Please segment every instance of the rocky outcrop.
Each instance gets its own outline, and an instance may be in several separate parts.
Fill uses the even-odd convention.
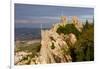
[[[31,52],[27,53],[29,52],[24,52],[23,51],[15,53],[14,63],[15,62],[14,64],[17,65],[22,65],[27,63],[28,61],[28,60],[24,61],[22,60],[28,57],[26,56],[31,55],[33,54]],[[29,59],[29,56],[28,58]]]
[[[63,50],[68,51],[68,49],[69,49],[67,44],[60,35],[52,30],[47,31],[49,30],[44,30],[46,31],[42,31],[42,39],[41,43],[42,47],[41,45],[40,58],[40,60],[42,64],[45,63],[56,63],[67,62],[71,62],[71,58],[69,54],[65,54],[64,52],[65,51]]]
[[[61,26],[65,26],[67,24],[67,20],[65,16],[62,16],[61,19],[60,23],[54,24],[53,25],[51,29],[47,30],[41,30],[41,47],[40,51],[37,56],[36,56],[32,58],[26,58],[29,60],[25,61],[23,61],[15,64],[28,64],[26,63],[30,62],[30,64],[44,64],[57,63],[61,63],[72,62],[72,59],[69,52],[70,50],[70,46],[72,46],[77,42],[77,38],[76,37],[73,33],[65,34],[63,33],[59,34],[57,33],[57,29]],[[83,27],[83,25],[81,24],[76,16],[75,15],[72,19],[72,22],[77,29],[77,30],[81,32]]]
[[[76,36],[72,33],[65,35],[62,33],[63,34],[59,34],[56,32],[59,26],[63,26],[66,25],[65,20],[66,20],[65,17],[62,17],[61,22],[65,22],[64,23],[60,23],[53,25],[53,27],[49,30],[42,30],[41,33],[42,33],[41,37],[42,35],[41,44],[40,59],[40,63],[42,64],[46,63],[44,64],[51,63],[58,63],[71,62],[72,60],[72,59],[69,53],[69,48],[68,44],[71,45],[75,44],[75,43],[77,40]],[[81,27],[78,23],[77,25],[77,19],[75,20],[74,18],[75,22],[74,21],[75,28],[76,26],[78,30],[81,31]]]

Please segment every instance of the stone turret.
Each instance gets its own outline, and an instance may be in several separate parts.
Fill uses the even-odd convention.
[[[73,16],[72,19],[72,23],[74,24],[78,24],[78,17],[77,16]]]
[[[61,22],[63,25],[67,24],[67,17],[65,16],[61,16],[60,24]]]
[[[73,16],[72,18],[72,22],[79,31],[82,32],[83,26],[83,25],[79,20],[77,16]]]

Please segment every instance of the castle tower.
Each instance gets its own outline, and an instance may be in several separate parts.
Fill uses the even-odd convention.
[[[74,24],[78,24],[78,17],[77,16],[73,16],[72,19],[72,23]]]
[[[67,22],[67,17],[65,16],[61,16],[60,24],[61,23],[66,24]]]
[[[83,25],[79,20],[77,16],[73,16],[72,18],[72,22],[79,31],[82,32]]]

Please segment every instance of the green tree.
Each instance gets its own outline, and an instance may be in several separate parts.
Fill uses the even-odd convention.
[[[88,24],[88,25],[88,27],[84,29],[86,31],[83,31],[81,35],[80,34],[79,39],[75,45],[75,48],[74,53],[77,55],[73,57],[76,57],[76,61],[93,61],[94,59],[94,26],[92,24]],[[87,25],[87,24],[85,25],[86,27]]]
[[[65,26],[61,26],[57,29],[57,33],[61,34],[61,33],[65,34],[69,34],[72,33],[76,35],[77,37],[81,34],[76,28],[73,24],[66,24]]]

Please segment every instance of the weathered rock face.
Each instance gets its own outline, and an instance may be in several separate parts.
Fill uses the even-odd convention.
[[[42,64],[45,63],[56,63],[67,62],[71,62],[71,58],[70,55],[65,53],[64,51],[68,51],[69,48],[67,44],[60,35],[52,30],[48,30],[50,31],[47,30],[46,31],[42,31],[42,37],[41,46],[42,44],[40,54],[41,58],[40,56],[40,61]]]
[[[56,32],[59,26],[63,26],[66,25],[67,21],[66,23],[66,18],[64,17],[62,17],[61,20],[62,23],[60,23],[53,25],[53,27],[49,30],[42,30],[41,33],[42,33],[41,37],[42,35],[41,44],[40,56],[39,59],[41,60],[39,60],[41,64],[54,63],[58,63],[71,62],[72,60],[72,59],[69,53],[69,46],[67,45],[71,45],[70,46],[74,45],[77,40],[76,36],[72,33],[65,35],[62,33],[63,34],[59,34]],[[75,16],[73,19],[73,23],[78,30],[81,31],[82,25],[80,25],[77,18]]]
[[[65,15],[64,17],[61,18],[61,23],[58,23],[54,25],[53,26],[50,30],[41,30],[41,48],[39,53],[38,51],[38,55],[32,58],[27,58],[27,60],[23,61],[20,62],[20,58],[22,60],[23,57],[27,57],[25,56],[32,54],[30,53],[25,53],[25,55],[22,51],[21,57],[16,59],[15,57],[15,59],[16,63],[14,63],[19,65],[24,64],[29,64],[27,63],[34,64],[42,64],[55,63],[59,63],[72,62],[72,59],[69,52],[70,50],[70,46],[73,46],[77,41],[77,40],[76,36],[72,33],[71,33],[64,35],[63,33],[59,34],[56,32],[60,25],[61,26],[65,26],[67,22],[66,19]],[[74,25],[81,33],[83,26],[80,22],[79,22],[77,17],[74,16],[72,19]],[[29,44],[33,43],[31,42],[29,43],[27,44]],[[24,55],[24,56],[22,55],[23,53]],[[18,54],[17,57],[19,56]]]
[[[25,52],[21,51],[23,52],[19,52],[15,53],[14,63],[15,62],[14,64],[17,65],[22,65],[28,63],[29,58],[28,56],[28,60],[23,61],[23,59],[27,58],[28,55],[32,55],[31,51],[30,53]]]
[[[77,40],[76,36],[72,33],[70,33],[66,38],[66,42],[71,46],[75,44]]]

